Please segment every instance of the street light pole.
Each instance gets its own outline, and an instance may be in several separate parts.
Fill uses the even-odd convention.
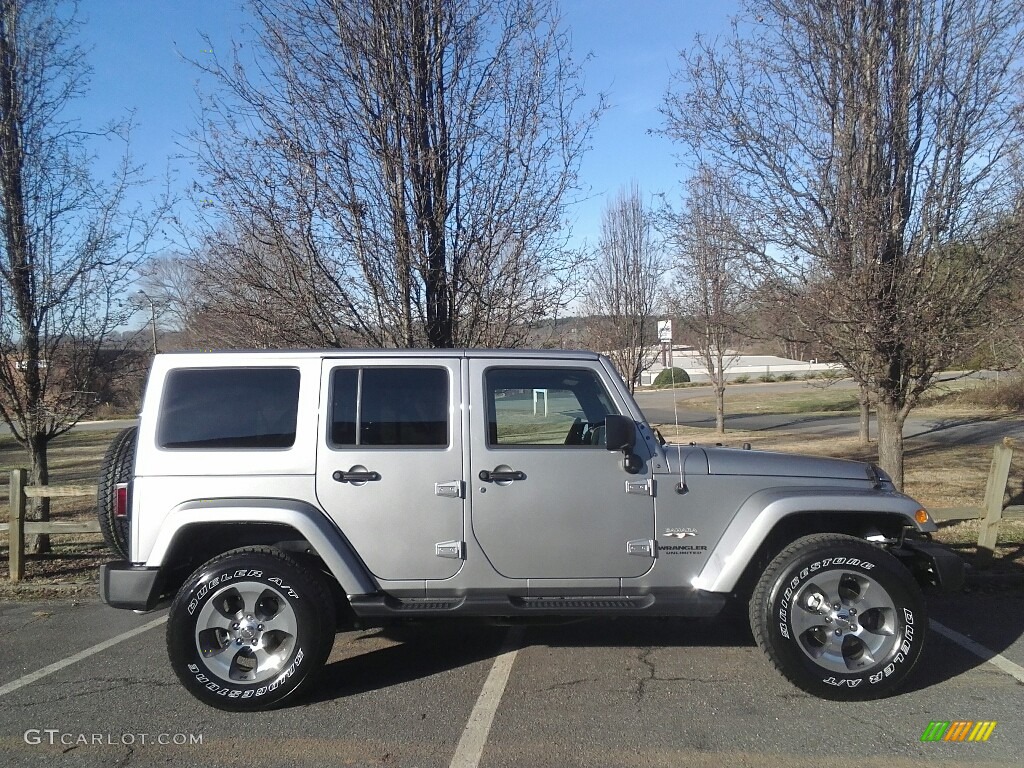
[[[154,356],[158,354],[157,339],[157,331],[155,307],[154,302],[150,298],[151,314],[151,320],[152,342]]]
[[[155,303],[153,299],[144,290],[139,290],[137,295],[138,295],[146,299],[150,305],[151,311],[151,328],[152,348],[154,356],[158,354],[157,335],[157,329]]]

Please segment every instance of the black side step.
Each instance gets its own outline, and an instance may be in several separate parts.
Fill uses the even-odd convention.
[[[382,616],[400,613],[404,615],[422,614],[427,615],[434,615],[438,613],[449,613],[456,611],[464,605],[466,601],[462,598],[443,599],[433,598],[408,598],[403,600],[387,595],[367,595],[359,597],[353,597],[348,600],[356,614],[362,616]]]
[[[619,610],[643,610],[654,604],[655,598],[649,595],[634,597],[536,597],[532,598],[512,597],[509,601],[511,605],[520,610],[568,613],[583,611],[611,612]]]
[[[501,594],[447,598],[412,598],[400,599],[382,593],[350,597],[350,604],[355,614],[362,618],[412,618],[440,617],[456,615],[471,617],[504,617],[522,615],[612,616],[626,614],[644,614],[654,616],[713,616],[720,611],[725,601],[725,595],[674,590],[666,593],[629,596],[592,596],[536,597],[513,596]]]

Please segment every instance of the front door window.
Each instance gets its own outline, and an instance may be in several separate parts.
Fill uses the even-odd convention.
[[[486,377],[489,406],[489,446],[532,446],[599,447],[604,445],[604,421],[606,416],[618,412],[594,371],[582,369],[501,368],[488,371]]]

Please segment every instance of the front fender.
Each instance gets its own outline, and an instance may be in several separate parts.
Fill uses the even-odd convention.
[[[344,536],[318,508],[301,501],[290,499],[244,499],[206,499],[189,501],[176,506],[165,518],[155,543],[145,564],[147,568],[161,568],[177,537],[190,526],[214,523],[267,523],[283,525],[293,529],[312,546],[348,596],[378,593],[378,588]]]
[[[848,514],[852,516],[886,514],[899,516],[922,533],[936,530],[934,523],[918,524],[915,519],[915,512],[921,507],[916,501],[895,491],[861,490],[847,488],[815,489],[803,487],[769,489],[752,494],[742,505],[726,529],[714,550],[698,576],[692,582],[696,589],[714,592],[729,592],[733,590],[752,558],[774,527],[786,517],[798,513],[814,512]]]

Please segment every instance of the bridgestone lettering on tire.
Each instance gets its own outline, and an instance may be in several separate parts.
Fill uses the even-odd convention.
[[[836,534],[821,534],[801,538],[782,551],[763,572],[751,600],[749,614],[753,635],[776,668],[797,687],[820,697],[843,700],[876,698],[891,693],[907,678],[922,653],[927,627],[925,604],[918,585],[903,565],[887,552],[858,538]]]
[[[123,482],[129,482],[132,478],[137,442],[137,427],[130,427],[118,433],[109,446],[104,456],[98,481],[97,504],[97,516],[101,532],[107,545],[122,558],[127,560],[129,556],[129,520],[128,516],[120,518],[116,517],[116,485]]]
[[[335,634],[335,609],[324,578],[314,568],[303,566],[289,555],[269,547],[249,547],[225,553],[204,564],[189,578],[172,603],[167,628],[167,647],[173,669],[189,692],[205,703],[225,710],[260,710],[275,707],[312,683],[329,654]]]

